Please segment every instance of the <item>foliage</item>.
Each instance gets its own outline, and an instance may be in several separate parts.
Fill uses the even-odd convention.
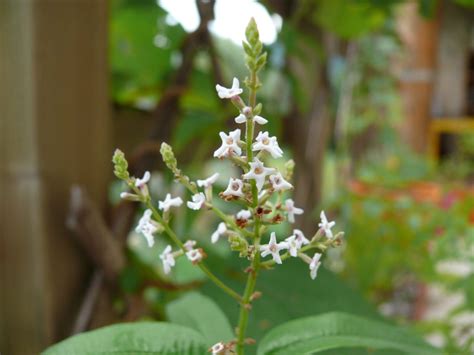
[[[407,354],[432,355],[441,353],[427,344],[409,332],[393,326],[343,313],[329,313],[321,315],[294,320],[272,329],[264,338],[259,346],[257,354],[261,355],[305,354],[313,354],[329,349],[343,348],[347,347],[356,348],[364,348],[368,350],[381,349],[395,349]]]
[[[148,322],[124,324],[119,324],[106,327],[74,336],[53,346],[45,351],[42,355],[48,355],[79,354],[85,355],[106,354],[120,354],[124,355],[128,354],[143,355],[147,354],[174,355],[188,354],[191,355],[201,355],[205,353],[207,349],[200,334],[193,330],[185,327],[168,323]]]

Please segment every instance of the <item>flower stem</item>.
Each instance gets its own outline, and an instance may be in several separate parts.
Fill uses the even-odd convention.
[[[240,303],[243,302],[242,297],[235,291],[228,286],[223,283],[220,279],[211,272],[203,262],[199,262],[197,265],[208,277],[216,286],[220,288],[226,293],[230,296],[235,299]],[[187,251],[184,247],[184,245],[169,225],[161,216],[158,212],[153,206],[150,201],[147,201],[147,206],[152,212],[153,216],[163,227],[166,233],[175,244],[185,252]]]
[[[241,355],[244,354],[245,335],[248,323],[249,312],[251,307],[251,298],[254,292],[260,263],[260,256],[259,252],[260,242],[260,220],[256,215],[256,209],[258,206],[258,192],[255,181],[251,180],[252,192],[252,206],[254,209],[254,218],[255,222],[253,235],[254,239],[253,247],[254,253],[249,272],[241,305],[237,330],[237,340],[236,347],[237,355]],[[253,160],[253,155],[252,146],[254,134],[254,128],[253,113],[252,117],[246,121],[246,147],[247,161],[250,162]],[[249,104],[252,109],[256,106],[256,97],[257,75],[255,70],[251,71],[250,84],[249,86],[250,92]]]

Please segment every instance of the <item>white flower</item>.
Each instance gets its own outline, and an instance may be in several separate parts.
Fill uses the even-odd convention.
[[[316,252],[311,260],[309,267],[310,271],[310,275],[313,280],[317,277],[317,273],[319,268],[321,264],[320,260],[321,256],[321,254]]]
[[[212,186],[217,180],[219,176],[219,173],[216,173],[206,179],[202,180],[197,180],[197,185],[200,187],[204,187],[206,188]]]
[[[243,175],[243,178],[248,179],[253,179],[256,181],[256,185],[259,192],[261,190],[265,182],[265,177],[275,172],[277,170],[273,168],[268,168],[264,166],[262,162],[257,158],[255,158],[253,162],[249,163],[251,168],[249,172]]]
[[[172,198],[171,199],[171,195],[168,193],[164,201],[159,201],[159,209],[164,211],[165,212],[170,211],[168,210],[172,207],[179,207],[183,202],[181,198],[180,197]]]
[[[197,210],[201,209],[202,206],[205,202],[206,198],[204,194],[205,193],[200,192],[192,196],[192,203],[191,201],[187,201],[187,205],[190,209]]]
[[[120,194],[120,198],[125,200],[132,201],[140,201],[140,197],[138,195],[126,192],[121,192]]]
[[[158,228],[155,222],[151,219],[152,211],[149,209],[147,209],[139,221],[137,226],[135,230],[138,234],[139,233],[143,234],[147,241],[149,247],[152,247],[154,243],[154,239],[153,234],[154,233],[158,231]]]
[[[279,173],[270,176],[269,179],[271,183],[274,190],[277,191],[282,191],[294,188],[291,184],[282,177],[281,173],[277,172]]]
[[[225,196],[230,196],[243,197],[244,195],[243,190],[242,192],[243,186],[243,181],[239,179],[235,178],[230,178],[228,186],[224,192],[222,194]]]
[[[261,125],[265,124],[269,121],[264,118],[260,116],[256,115],[252,118],[253,122],[257,123]],[[247,119],[247,117],[243,114],[242,113],[238,115],[240,116],[235,117],[235,122],[239,124],[241,123],[245,123]]]
[[[279,264],[283,264],[281,258],[279,254],[279,251],[284,249],[288,249],[288,244],[285,242],[276,243],[276,236],[274,232],[271,233],[269,244],[260,246],[261,256],[265,257],[271,254],[274,261]]]
[[[183,246],[187,251],[191,251],[197,243],[195,240],[190,240],[186,241],[183,245]]]
[[[146,171],[144,174],[143,178],[136,178],[135,181],[135,185],[137,188],[141,188],[146,184],[147,184],[150,179],[151,175],[149,171]]]
[[[292,199],[288,199],[285,201],[285,205],[288,217],[288,221],[291,223],[294,223],[295,221],[294,215],[300,215],[304,213],[304,210],[300,208],[295,207],[294,205],[294,201]]]
[[[304,235],[302,231],[298,229],[294,229],[293,231],[293,235],[296,236],[296,240],[302,245],[308,245],[310,242]]]
[[[223,354],[223,351],[225,351],[225,347],[224,343],[220,342],[219,342],[215,344],[208,350],[213,354],[211,355],[216,355]]]
[[[194,264],[199,262],[202,260],[203,256],[201,249],[193,249],[191,250],[186,252],[186,257]]]
[[[160,259],[162,260],[163,268],[165,274],[169,274],[169,271],[170,273],[172,267],[175,266],[175,261],[174,257],[172,253],[172,248],[169,244],[160,255]]]
[[[331,239],[333,238],[333,234],[331,230],[332,227],[336,224],[334,221],[328,222],[328,221],[324,212],[325,211],[321,211],[320,215],[321,221],[322,222],[317,225],[322,229],[323,229],[327,238]]]
[[[219,240],[220,236],[224,234],[227,230],[226,224],[224,222],[220,222],[217,229],[211,236],[211,241],[212,243],[216,243]]]
[[[271,154],[272,158],[279,158],[283,156],[283,152],[280,148],[278,144],[276,136],[270,137],[268,132],[259,132],[256,138],[256,142],[252,146],[252,151],[266,151]]]
[[[219,98],[223,99],[227,98],[231,98],[238,95],[242,94],[243,90],[240,88],[239,81],[238,79],[234,77],[233,80],[232,87],[230,88],[226,88],[222,86],[217,84],[216,86],[216,90],[218,94]]]
[[[222,141],[221,147],[216,150],[213,155],[215,157],[221,158],[235,154],[239,156],[241,155],[242,151],[238,144],[240,140],[241,130],[237,129],[235,130],[228,133],[230,134],[225,134],[224,132],[220,132],[219,135]]]
[[[236,219],[241,220],[247,220],[251,218],[252,214],[249,210],[240,210],[236,215]]]
[[[289,251],[291,256],[296,257],[298,256],[298,250],[303,246],[301,245],[305,245],[309,244],[309,240],[307,240],[302,232],[303,231],[297,230],[299,229],[294,229],[293,231],[293,235],[292,235],[284,240],[287,242]]]

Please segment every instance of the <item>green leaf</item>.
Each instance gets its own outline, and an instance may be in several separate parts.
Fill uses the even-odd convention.
[[[194,330],[178,325],[168,323],[154,322],[139,322],[113,325],[77,335],[67,339],[47,349],[42,355],[89,355],[105,354],[124,355],[129,354],[140,355],[144,354],[149,355],[155,354],[179,355],[183,354],[190,355],[201,355],[205,353],[207,348],[201,335]]]
[[[276,267],[272,270],[260,273],[256,288],[256,290],[262,292],[262,297],[254,302],[249,317],[247,336],[256,339],[259,343],[270,329],[294,319],[334,311],[350,313],[381,320],[382,318],[373,307],[364,300],[361,295],[347,286],[335,275],[323,268],[319,270],[317,280],[310,280],[308,265],[294,258],[285,262],[285,267]],[[246,277],[239,272],[247,267],[246,260],[228,258],[218,263],[210,258],[207,260],[211,267],[223,273],[217,276],[225,277],[228,285],[235,289],[241,289]],[[222,297],[222,291],[212,283],[208,282],[204,285],[202,292],[214,299],[229,318],[231,324],[238,324],[238,314],[235,301],[229,297]],[[245,354],[255,354],[255,346],[249,346]]]
[[[331,349],[353,347],[357,348],[397,350],[407,354],[428,355],[441,354],[438,350],[428,345],[421,339],[402,328],[352,315],[338,312],[334,312],[317,316],[302,318],[288,322],[273,329],[264,337],[259,346],[257,354],[261,355],[306,354],[312,354]]]
[[[206,344],[210,346],[220,341],[228,342],[234,338],[232,329],[226,316],[221,310],[211,299],[196,292],[192,292],[185,295],[179,299],[168,304],[166,308],[166,311],[171,322],[188,326],[196,330],[202,334],[206,340]]]

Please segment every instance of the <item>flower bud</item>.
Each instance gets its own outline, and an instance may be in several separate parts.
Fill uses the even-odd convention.
[[[237,234],[232,233],[234,234],[230,234],[228,239],[230,244],[231,250],[235,251],[239,251],[241,257],[246,257],[248,254],[248,243],[244,238]]]
[[[116,149],[113,156],[112,161],[114,165],[114,173],[117,178],[124,180],[129,180],[130,177],[128,171],[128,163],[122,151],[118,149]]]
[[[162,156],[162,158],[164,162],[169,169],[176,174],[176,171],[178,171],[177,166],[177,161],[174,154],[172,149],[171,146],[164,142],[161,145],[160,152]]]

